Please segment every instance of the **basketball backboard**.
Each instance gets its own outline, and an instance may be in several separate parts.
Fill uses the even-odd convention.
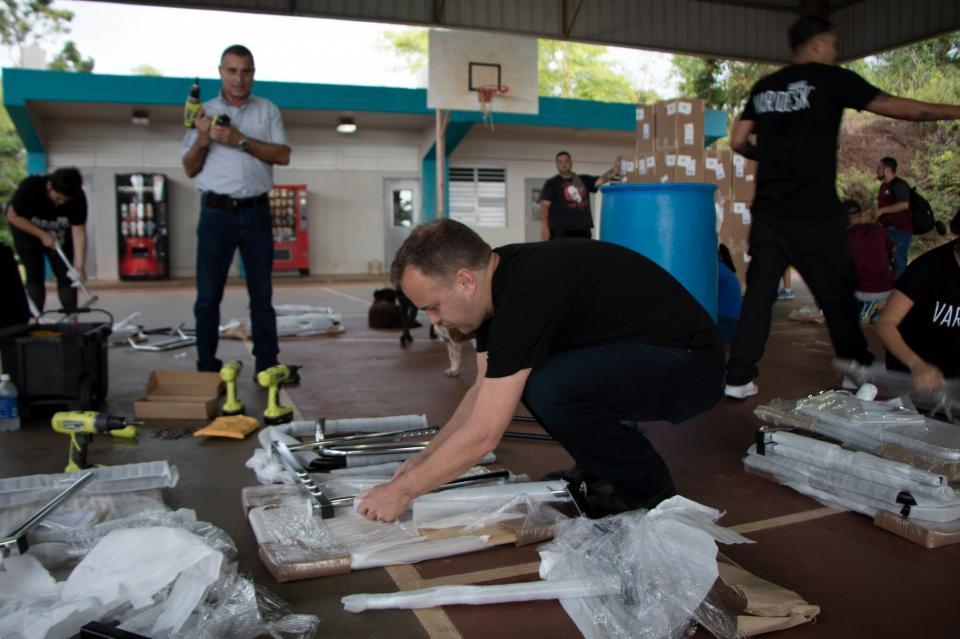
[[[530,37],[458,30],[431,29],[429,35],[428,95],[427,104],[428,108],[467,111],[483,111],[480,96],[481,90],[493,91],[493,110],[498,113],[537,114],[539,110],[537,64],[537,40]]]

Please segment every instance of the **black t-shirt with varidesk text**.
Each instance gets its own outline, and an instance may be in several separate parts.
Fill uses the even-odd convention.
[[[60,206],[55,206],[47,193],[46,185],[50,177],[45,175],[30,176],[21,182],[11,199],[10,204],[18,215],[27,219],[43,230],[57,236],[60,242],[69,242],[70,235],[69,230],[71,226],[85,224],[87,219],[87,202],[83,191]]]
[[[854,72],[836,66],[813,63],[788,66],[760,80],[754,85],[741,119],[755,122],[758,151],[757,189],[753,205],[753,214],[770,215],[795,219],[821,219],[842,214],[836,192],[837,143],[843,110],[849,108],[861,110],[881,92]]]
[[[675,278],[649,259],[629,249],[613,244],[582,239],[560,239],[547,242],[508,245],[494,250],[501,257],[492,281],[494,315],[477,330],[477,349],[488,356],[487,377],[504,377],[524,369],[542,366],[552,353],[616,342],[636,342],[660,346],[685,348],[709,354],[722,353],[722,336],[707,312]]]
[[[548,216],[548,226],[553,229],[582,231],[592,229],[593,223],[589,195],[597,190],[596,185],[597,177],[586,175],[577,175],[578,180],[572,178],[566,179],[558,174],[547,180],[541,190],[540,201],[550,201]]]
[[[913,305],[898,327],[902,337],[909,347],[924,360],[935,365],[948,377],[960,377],[960,267],[956,255],[956,240],[927,252],[914,260],[897,280],[894,286],[912,301]],[[888,351],[884,360],[888,369],[907,371],[907,367]]]

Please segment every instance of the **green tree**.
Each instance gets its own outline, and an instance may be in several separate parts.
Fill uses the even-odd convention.
[[[675,55],[672,60],[672,73],[677,82],[680,95],[705,99],[706,107],[726,110],[732,119],[742,109],[753,85],[759,79],[775,70],[776,66],[710,58]]]
[[[64,46],[62,50],[48,66],[49,69],[57,71],[78,72],[91,73],[95,64],[93,58],[83,58],[73,41],[68,41]]]
[[[20,61],[25,47],[43,42],[53,35],[69,33],[69,23],[75,15],[70,11],[54,9],[52,0],[1,0],[3,9],[0,13],[0,43],[9,50],[16,53],[16,59]]]
[[[6,109],[2,107],[2,86],[0,86],[0,242],[11,244],[12,239],[5,213],[6,205],[18,185],[26,176],[25,165],[25,153],[24,149]]]
[[[162,77],[161,72],[156,68],[148,64],[144,63],[132,68],[131,72],[137,75],[155,77]]]
[[[538,75],[539,95],[546,96],[585,99],[610,102],[645,103],[656,101],[658,97],[653,91],[636,87],[621,64],[608,60],[608,47],[562,41],[538,40]],[[385,35],[387,39],[384,48],[397,56],[401,63],[400,67],[415,72],[425,67],[428,60],[428,31],[424,29],[406,29],[399,31],[387,31]]]
[[[415,73],[426,67],[428,47],[428,29],[405,29],[397,31],[389,30],[384,34],[387,39],[384,48],[396,54],[402,61],[400,68],[404,67]]]
[[[960,31],[882,53],[860,62],[855,69],[874,85],[890,94],[936,103],[960,104]],[[960,205],[960,128],[958,121],[916,123],[909,129],[913,135],[901,141],[911,150],[911,157],[900,158],[901,164],[907,165],[906,177],[930,202],[938,219],[947,222]],[[911,254],[915,255],[927,250],[941,239],[934,233],[914,238]],[[876,181],[872,190],[875,198]]]

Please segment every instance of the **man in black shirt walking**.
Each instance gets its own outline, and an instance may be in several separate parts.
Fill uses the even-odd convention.
[[[837,357],[868,363],[874,360],[859,325],[858,305],[854,296],[855,274],[846,239],[847,221],[835,191],[837,142],[843,110],[850,107],[904,120],[960,119],[959,107],[931,104],[886,95],[853,72],[837,66],[837,37],[830,22],[818,17],[802,17],[792,27],[789,34],[794,63],[756,82],[730,141],[736,152],[758,161],[757,191],[752,208],[752,222],[749,239],[751,260],[747,276],[747,289],[729,360],[725,392],[728,396],[741,399],[758,393],[755,380],[770,328],[771,311],[780,277],[789,264],[795,267],[812,291],[825,316]]]
[[[571,155],[566,151],[560,151],[555,158],[558,174],[547,180],[541,189],[539,202],[541,213],[541,240],[576,237],[581,238],[591,238],[593,223],[589,196],[609,179],[609,173],[602,176],[578,175],[572,171],[573,164]]]
[[[412,499],[460,475],[496,446],[521,401],[538,421],[574,458],[594,516],[653,506],[675,493],[668,468],[640,430],[624,425],[623,421],[684,421],[711,408],[721,398],[724,362],[721,333],[702,306],[671,275],[642,255],[613,244],[570,239],[504,246],[493,250],[473,231],[457,221],[442,218],[415,229],[399,250],[391,270],[393,281],[433,322],[476,333],[478,377],[448,421],[426,449],[403,464],[392,481],[364,493],[357,510],[368,518],[391,521],[404,511]]]

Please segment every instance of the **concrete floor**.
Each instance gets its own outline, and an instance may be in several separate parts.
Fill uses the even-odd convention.
[[[681,425],[648,424],[648,435],[667,460],[681,494],[725,512],[722,525],[748,528],[756,544],[723,548],[728,555],[758,575],[792,589],[823,609],[818,623],[782,632],[782,637],[957,637],[954,587],[960,580],[960,546],[927,550],[872,526],[870,519],[851,513],[833,513],[791,490],[744,473],[740,462],[759,424],[751,411],[757,404],[779,397],[797,397],[837,385],[840,379],[828,369],[832,352],[823,326],[786,321],[788,311],[812,301],[800,285],[796,301],[778,303],[766,357],[761,364],[760,395],[745,401],[724,400],[708,413]],[[153,436],[159,429],[197,425],[189,422],[149,422],[134,446],[99,437],[90,448],[93,461],[110,464],[166,459],[180,467],[181,483],[166,494],[170,506],[195,508],[199,517],[223,528],[240,547],[240,569],[284,598],[295,611],[317,614],[322,620],[322,637],[477,637],[520,638],[580,636],[556,601],[481,607],[455,606],[415,613],[391,611],[352,614],[341,611],[340,596],[358,592],[386,592],[445,583],[498,583],[536,579],[536,548],[501,548],[454,558],[295,583],[277,584],[262,566],[240,505],[240,489],[257,481],[243,464],[256,446],[255,437],[242,441],[202,441],[191,437],[169,440]],[[451,379],[441,374],[447,364],[444,346],[428,339],[426,327],[415,330],[412,347],[400,350],[397,332],[368,330],[365,316],[377,281],[333,282],[277,279],[275,302],[332,306],[342,314],[347,331],[341,336],[283,340],[280,361],[304,365],[302,384],[288,393],[304,417],[344,417],[426,413],[431,424],[441,425],[473,379],[475,369],[472,351],[465,355],[462,377]],[[193,289],[176,282],[167,286],[123,286],[98,290],[102,305],[119,318],[135,310],[144,313],[140,321],[151,327],[185,322],[192,327]],[[0,472],[4,476],[59,472],[65,464],[67,441],[36,419],[17,433],[0,433]],[[191,370],[194,356],[192,349],[157,354],[137,353],[126,347],[111,347],[109,412],[132,415],[131,402],[140,395],[152,369]],[[533,476],[570,465],[570,458],[555,444],[510,440],[496,450],[502,465]],[[223,319],[245,315],[246,294],[241,286],[231,285],[223,301]],[[262,408],[265,397],[245,373],[239,387],[251,415]],[[222,341],[220,356],[241,359],[250,367],[253,361],[240,341]]]

